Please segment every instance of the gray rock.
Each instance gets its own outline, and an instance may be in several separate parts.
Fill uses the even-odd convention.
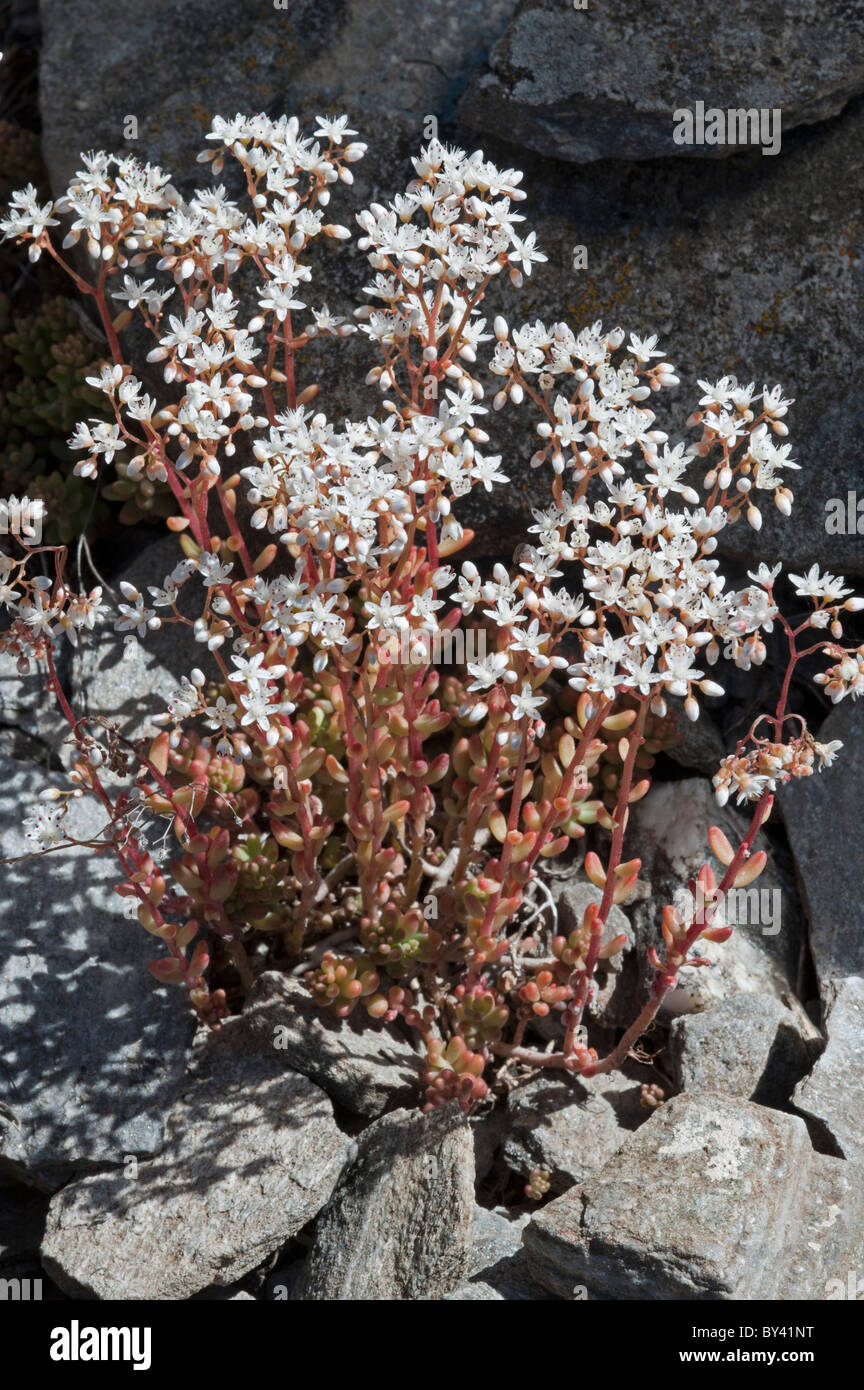
[[[727,752],[720,730],[711,715],[703,708],[697,721],[690,721],[683,712],[683,701],[673,696],[669,701],[669,713],[674,723],[678,742],[667,750],[668,756],[682,767],[694,770],[711,777],[716,773],[719,763]]]
[[[17,862],[5,863],[0,880],[0,1101],[0,1168],[50,1192],[77,1171],[120,1161],[124,1155],[151,1155],[161,1146],[164,1116],[177,1091],[194,1025],[182,991],[157,986],[146,965],[155,953],[153,939],[121,912],[123,901],[110,890],[121,874],[112,860],[78,847],[22,860],[33,849],[20,824],[44,787],[59,782],[24,764],[3,762],[0,798],[0,856]],[[92,840],[100,835],[107,818],[93,797],[74,802],[67,823],[77,839]]]
[[[802,946],[803,927],[794,880],[781,855],[762,833],[756,836],[755,848],[766,847],[770,863],[755,884],[727,900],[726,916],[736,926],[731,938],[722,944],[700,941],[697,954],[712,961],[711,967],[686,967],[679,972],[679,987],[667,996],[663,1011],[674,1014],[697,1011],[732,994],[766,995],[779,999],[789,992],[796,973]],[[633,809],[627,835],[643,861],[641,879],[643,896],[633,902],[632,912],[646,985],[652,975],[644,953],[651,944],[660,950],[662,907],[682,891],[706,861],[722,874],[707,845],[708,826],[717,824],[736,847],[746,832],[749,821],[732,807],[718,808],[709,780],[694,777],[682,782],[656,784]]]
[[[460,1302],[465,1301],[506,1301],[506,1296],[495,1287],[480,1280],[461,1285],[456,1289],[443,1296],[442,1301]]]
[[[469,0],[457,7],[436,0],[420,9],[403,0],[351,0],[348,5],[324,6],[301,0],[276,11],[272,0],[247,0],[242,27],[237,27],[234,0],[212,0],[206,26],[191,11],[178,13],[169,0],[155,0],[122,26],[109,0],[82,0],[72,24],[60,0],[47,0],[42,9],[41,95],[45,160],[55,189],[60,187],[78,167],[78,153],[96,146],[140,152],[172,169],[183,163],[189,175],[213,113],[297,110],[298,114],[343,110],[367,122],[368,134],[384,142],[405,130],[418,142],[429,114],[447,115],[470,73],[503,31],[516,9],[516,0]],[[137,140],[125,140],[127,116],[138,116]],[[408,46],[388,43],[388,37],[401,32],[412,37]],[[163,41],[166,25],[170,25],[175,47],[166,55]],[[194,102],[189,95],[189,73],[198,73]],[[95,32],[111,40],[95,46],[87,38]],[[88,64],[91,80],[81,80]]]
[[[113,1299],[184,1299],[211,1285],[231,1286],[275,1251],[318,1213],[334,1188],[350,1143],[337,1127],[327,1095],[305,1077],[287,1070],[242,1018],[233,1018],[201,1044],[183,1092],[168,1116],[166,1146],[159,1158],[139,1166],[137,1178],[115,1172],[91,1175],[66,1187],[52,1199],[42,1254],[45,1268],[62,1288],[74,1295]]]
[[[794,1091],[794,1103],[799,1110],[812,1118],[839,1155],[848,1159],[864,1159],[864,994],[864,978],[858,976],[834,982],[829,986],[825,1026],[828,1040],[825,1050],[810,1073]]]
[[[55,756],[48,745],[31,735],[15,727],[5,726],[0,728],[0,759],[21,762],[28,762],[40,767],[47,773],[57,767],[57,763],[64,765],[64,750],[61,745],[59,753]]]
[[[580,168],[525,154],[507,143],[486,144],[491,156],[525,170],[529,198],[520,208],[548,259],[517,294],[500,282],[486,295],[485,314],[503,313],[510,322],[565,320],[575,329],[596,320],[660,334],[660,346],[677,368],[682,384],[654,406],[673,440],[693,438],[683,423],[700,396],[696,381],[734,373],[742,382],[783,383],[795,400],[787,418],[793,457],[803,466],[791,482],[797,496],[790,519],[783,518],[767,497],[759,535],[743,523],[730,528],[720,536],[720,553],[744,565],[781,560],[795,573],[815,562],[835,573],[862,574],[864,550],[855,529],[827,534],[828,502],[852,492],[864,499],[864,475],[858,444],[864,424],[864,389],[848,382],[846,363],[864,348],[864,326],[857,311],[864,285],[862,232],[850,219],[847,178],[863,139],[864,102],[859,98],[831,125],[792,132],[778,160],[744,155],[728,161],[659,160],[636,164],[614,160]],[[533,451],[534,413],[508,408],[493,418],[490,433],[507,461],[510,485],[465,498],[457,513],[477,531],[476,551],[506,555],[522,540],[531,506],[545,505],[551,490],[548,473],[526,466]],[[483,142],[475,131],[453,132],[470,149]],[[573,270],[573,249],[584,245],[588,268]],[[691,481],[700,488],[704,471],[694,466]]]
[[[857,887],[864,872],[860,837],[846,833],[842,846],[842,872],[838,870],[839,847],[826,836],[826,827],[854,827],[860,820],[860,790],[864,773],[864,723],[860,707],[848,698],[832,712],[819,729],[820,741],[842,740],[844,746],[835,765],[824,772],[781,789],[778,797],[796,866],[808,921],[810,946],[823,997],[827,1002],[833,980],[864,973],[864,934],[861,907]]]
[[[39,1251],[45,1224],[48,1202],[47,1196],[17,1185],[0,1189],[0,1273],[1,1277],[27,1276],[39,1270]]]
[[[475,1175],[478,1182],[482,1181],[491,1171],[499,1152],[503,1136],[506,1129],[506,1115],[502,1108],[497,1105],[486,1113],[472,1115],[469,1119],[473,1136],[475,1161]]]
[[[505,29],[518,7],[518,0],[468,0],[457,7],[438,0],[419,8],[406,0],[353,0],[332,23],[327,41],[312,59],[296,63],[289,80],[292,98],[304,109],[317,110],[334,102],[358,120],[378,128],[384,118],[420,139],[429,115],[451,116],[455,99],[473,71]],[[411,53],[404,53],[399,45],[384,40],[384,33],[411,33]]]
[[[801,1008],[772,997],[740,994],[713,1003],[705,1012],[680,1016],[673,1023],[670,1035],[670,1060],[678,1087],[687,1092],[714,1091],[774,1106],[786,1105],[794,1088],[822,1047],[820,1035]]]
[[[0,727],[21,733],[34,742],[35,746],[24,754],[31,760],[40,762],[47,767],[59,756],[63,741],[70,732],[68,723],[60,711],[53,695],[49,690],[47,664],[31,660],[28,675],[18,673],[17,658],[7,652],[0,652]],[[70,646],[64,641],[55,662],[61,682],[68,676]]]
[[[479,1275],[497,1262],[515,1254],[522,1249],[522,1233],[530,1217],[530,1212],[517,1217],[511,1217],[505,1208],[488,1209],[478,1205],[475,1209],[470,1257],[467,1273],[472,1277]]]
[[[194,642],[188,627],[166,621],[164,626],[141,640],[116,632],[108,621],[82,642],[73,664],[73,706],[76,712],[113,719],[127,739],[136,739],[159,731],[151,722],[153,716],[164,712],[167,702],[193,666],[199,665],[210,679],[219,675],[205,648]],[[117,585],[122,581],[132,582],[149,601],[148,586],[163,586],[166,577],[184,557],[175,536],[167,536],[153,543],[115,577]],[[194,575],[181,589],[177,607],[187,617],[198,617],[203,606],[204,589]],[[171,611],[162,609],[158,614],[164,618]]]
[[[848,1162],[814,1152],[811,1161],[810,1180],[800,1194],[796,1233],[781,1267],[773,1296],[777,1300],[815,1299],[820,1300],[861,1299],[861,1274],[864,1264],[864,1164],[857,1160]]]
[[[356,1301],[437,1298],[456,1287],[468,1268],[474,1210],[473,1142],[467,1119],[454,1104],[429,1113],[398,1111],[376,1120],[358,1139],[357,1154],[316,1225],[315,1239],[298,1296],[302,1301],[323,1300]]]
[[[444,1295],[443,1301],[548,1301],[551,1297],[531,1276],[522,1242],[522,1233],[530,1217],[528,1213],[516,1218],[510,1217],[505,1209],[489,1210],[478,1206],[475,1212],[471,1253],[467,1280],[454,1290]]]
[[[192,1301],[201,1302],[224,1301],[257,1301],[253,1294],[244,1289],[228,1288],[222,1288],[217,1285],[203,1290],[192,1296]]]
[[[768,8],[753,0],[715,11],[694,0],[679,0],[674,6],[633,8],[626,0],[605,0],[601,9],[592,5],[576,8],[559,0],[527,0],[492,54],[489,69],[474,75],[460,104],[462,119],[484,131],[558,158],[579,162],[610,158],[639,159],[677,155],[726,156],[746,143],[746,135],[737,143],[696,147],[673,143],[673,110],[704,102],[704,107],[777,109],[782,115],[782,131],[835,116],[864,85],[864,66],[860,59],[864,17],[858,7],[835,0],[820,6],[813,0],[788,0]],[[783,55],[775,66],[771,55]]]
[[[861,1167],[813,1153],[803,1120],[735,1098],[709,1093],[679,1096],[662,1107],[601,1172],[542,1209],[525,1228],[524,1240],[533,1274],[541,1284],[565,1298],[586,1287],[592,1297],[663,1300],[726,1300],[825,1297],[825,1281],[861,1264],[864,1197]],[[830,1233],[822,1252],[817,1248],[824,1232]]]
[[[600,1169],[650,1113],[640,1103],[641,1085],[618,1072],[589,1079],[566,1078],[557,1073],[538,1077],[512,1091],[508,1097],[508,1128],[503,1145],[503,1155],[510,1168],[527,1178],[535,1167],[549,1172],[551,1192],[562,1193]]]
[[[257,979],[245,1005],[253,1026],[274,1050],[274,1055],[285,1065],[310,1077],[344,1108],[357,1115],[374,1118],[388,1108],[417,1103],[421,1095],[422,1060],[393,1027],[338,1019],[314,1003],[301,983],[276,972],[267,972]]]

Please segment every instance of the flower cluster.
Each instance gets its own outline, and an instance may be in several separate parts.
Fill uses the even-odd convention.
[[[124,581],[113,626],[142,640],[163,624],[188,628],[191,666],[159,718],[161,733],[133,747],[105,720],[76,719],[56,678],[55,644],[94,628],[109,609],[100,592],[74,594],[63,576],[63,550],[33,546],[3,563],[4,597],[15,619],[0,644],[26,663],[44,659],[79,753],[73,777],[110,811],[111,841],[143,927],[165,944],[153,975],[185,986],[201,1017],[216,1025],[264,964],[300,973],[322,1007],[416,1030],[426,1047],[426,1106],[482,1101],[496,1067],[557,1066],[587,1074],[620,1066],[702,936],[720,940],[712,917],[724,891],[758,873],[765,856],[751,849],[777,784],[831,763],[838,745],[819,745],[802,726],[787,739],[789,679],[801,657],[823,650],[835,663],[822,678],[834,700],[862,689],[862,653],[843,647],[842,613],[862,607],[833,576],[792,577],[814,612],[792,629],[773,597],[779,570],[760,565],[741,590],[728,587],[717,556],[719,534],[742,517],[758,531],[760,493],[789,514],[787,402],[778,387],[701,382],[692,442],[672,442],[649,404],[679,380],[651,337],[537,321],[515,328],[481,310],[493,280],[517,289],[545,257],[522,228],[520,174],[434,140],[419,152],[405,192],[357,213],[358,243],[372,270],[359,307],[346,316],[310,301],[313,241],[346,242],[349,228],[326,220],[332,195],[365,152],[345,118],[319,121],[311,138],[291,118],[216,118],[204,159],[216,176],[230,159],[247,187],[243,202],[217,184],[183,199],[160,168],[100,152],[90,155],[59,202],[38,207],[31,189],[16,196],[2,231],[64,266],[101,316],[113,361],[87,383],[105,398],[104,416],[78,422],[71,441],[86,480],[122,464],[123,475],[169,488],[183,557],[146,593]],[[635,889],[641,863],[622,854],[629,806],[645,794],[672,700],[696,720],[701,698],[722,695],[715,667],[761,665],[775,623],[788,636],[789,662],[780,707],[720,767],[717,794],[757,803],[741,845],[711,842],[727,871],[688,923],[666,913],[650,1002],[615,1051],[601,1060],[586,1034],[597,966],[625,944],[605,935],[610,909]],[[489,451],[491,418],[507,405],[532,411],[537,443],[530,465],[550,468],[552,492],[510,567],[454,560],[473,538],[456,516],[460,498],[509,480],[500,454]],[[305,379],[303,351],[311,342],[361,333],[373,355],[368,413],[336,425],[319,405],[319,382]],[[568,938],[528,924],[546,860],[575,850],[593,826],[583,871],[601,894]],[[156,343],[138,376],[126,361],[119,335],[136,315]],[[483,646],[444,670],[439,654],[468,624]],[[537,1020],[560,1024],[557,1051],[530,1046]],[[39,549],[53,556],[54,577],[27,577],[28,556]],[[168,830],[151,854],[148,831],[160,818]],[[105,767],[121,778],[133,766],[119,793],[106,787]],[[62,218],[69,230],[59,249],[52,234]]]

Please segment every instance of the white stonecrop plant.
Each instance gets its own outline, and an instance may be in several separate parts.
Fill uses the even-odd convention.
[[[801,657],[820,650],[834,663],[820,679],[834,700],[864,689],[864,649],[843,646],[842,613],[862,608],[840,581],[815,569],[793,580],[814,611],[793,629],[774,602],[779,569],[761,564],[742,590],[727,589],[717,556],[718,535],[742,516],[758,531],[763,497],[789,515],[787,408],[780,387],[701,382],[694,443],[670,443],[649,403],[679,380],[652,338],[537,321],[516,330],[480,314],[487,287],[503,275],[516,290],[544,257],[521,227],[522,175],[434,141],[420,151],[406,192],[356,215],[373,276],[352,319],[309,304],[311,242],[348,240],[348,227],[327,220],[331,194],[365,152],[343,115],[302,136],[295,118],[215,118],[206,155],[216,176],[230,160],[246,182],[242,200],[220,184],[183,199],[160,168],[100,152],[88,155],[62,199],[40,207],[32,186],[15,195],[2,232],[62,265],[99,314],[111,359],[95,379],[114,421],[81,421],[70,444],[82,456],[75,472],[94,481],[121,459],[127,476],[168,484],[185,558],[148,594],[125,582],[113,626],[142,639],[163,623],[187,625],[200,655],[164,712],[156,740],[132,745],[107,718],[78,718],[56,678],[56,644],[89,634],[112,610],[101,589],[76,594],[64,574],[65,550],[23,543],[0,563],[12,624],[0,641],[24,671],[43,660],[77,748],[72,789],[51,788],[27,825],[41,851],[65,843],[68,802],[87,790],[102,801],[125,895],[167,952],[150,966],[158,979],[183,984],[202,1018],[216,1025],[229,1006],[225,988],[247,989],[261,961],[306,973],[312,996],[344,1016],[361,1003],[372,1020],[399,1020],[420,1032],[427,1050],[427,1106],[456,1096],[467,1108],[485,1095],[492,1065],[562,1067],[588,1075],[619,1066],[657,1011],[699,938],[724,940],[723,894],[758,875],[767,857],[752,847],[777,785],[831,763],[840,744],[820,745],[787,706],[791,677]],[[666,907],[650,1000],[616,1048],[601,1060],[584,1030],[597,966],[624,944],[605,935],[610,908],[633,891],[641,863],[622,859],[629,804],[646,793],[671,695],[696,719],[700,697],[724,693],[711,672],[723,656],[746,670],[767,657],[762,634],[778,622],[789,641],[787,672],[777,710],[758,719],[714,777],[719,798],[756,803],[738,848],[713,827],[710,843],[723,875],[704,865],[689,919]],[[447,563],[470,539],[453,508],[472,489],[509,481],[500,455],[488,452],[483,358],[494,380],[493,411],[510,402],[533,412],[539,442],[530,466],[551,465],[552,493],[510,568]],[[381,394],[365,418],[334,423],[315,404],[320,385],[303,377],[303,349],[361,331],[376,361],[365,380]],[[566,939],[547,922],[526,936],[525,896],[541,892],[541,863],[584,835],[596,836],[583,867],[601,895]],[[441,672],[429,655],[471,615],[489,646],[465,667]],[[119,335],[136,314],[155,339],[148,387],[126,362]],[[543,1052],[526,1037],[536,1017],[560,1019],[559,1046]],[[187,586],[197,591],[197,618],[184,618],[177,600]],[[150,852],[156,818],[168,828]]]

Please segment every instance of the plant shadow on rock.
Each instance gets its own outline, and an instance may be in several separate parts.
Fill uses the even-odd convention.
[[[6,864],[0,877],[0,934],[3,940],[0,986],[0,1071],[4,1109],[0,1113],[0,1169],[50,1191],[77,1170],[154,1152],[160,1146],[164,1113],[180,1082],[193,1025],[182,999],[157,986],[145,968],[153,946],[136,922],[124,918],[110,887],[117,875],[112,864],[78,848]],[[0,843],[3,855],[13,858],[33,850],[20,828],[44,781],[35,767],[6,761],[0,803]],[[74,834],[89,838],[99,834],[105,819],[98,807],[77,803],[70,817]]]

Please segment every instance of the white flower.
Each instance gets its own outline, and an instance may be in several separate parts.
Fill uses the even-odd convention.
[[[252,689],[256,690],[260,689],[270,681],[275,680],[286,674],[288,667],[283,664],[277,664],[270,666],[265,666],[265,653],[259,652],[248,658],[238,655],[232,655],[232,661],[237,669],[230,679],[238,681],[242,680]]]
[[[20,605],[18,611],[21,618],[35,633],[48,631],[52,622],[58,615],[59,610],[47,603],[42,592],[35,592],[32,602]]]
[[[756,573],[748,572],[748,577],[756,583],[766,588],[770,588],[773,585],[783,566],[779,563],[772,567],[767,566],[764,562],[760,564]]]
[[[158,629],[161,625],[161,620],[155,614],[153,610],[145,607],[143,596],[135,591],[133,604],[118,604],[119,612],[123,615],[122,619],[115,621],[114,627],[117,632],[132,631],[144,637],[148,631]],[[133,586],[127,585],[120,585],[128,598],[134,596],[125,592]]]
[[[471,477],[481,482],[487,492],[491,492],[495,483],[505,483],[509,481],[508,477],[500,471],[501,455],[488,456],[483,460],[478,453],[474,458],[471,470]]]
[[[470,615],[476,605],[482,601],[482,584],[475,570],[474,577],[468,578],[463,569],[463,573],[458,580],[458,601],[465,616]]]
[[[764,412],[776,420],[787,413],[788,407],[794,403],[792,399],[787,400],[782,397],[782,386],[776,384],[773,388],[763,387],[762,399]]]
[[[162,291],[153,289],[154,283],[152,278],[145,281],[140,281],[127,274],[123,278],[123,290],[111,290],[111,296],[125,301],[130,309],[136,309],[143,303],[150,313],[156,313],[160,311],[166,299],[170,297],[173,292],[173,288]]]
[[[646,474],[647,480],[656,486],[658,494],[662,499],[671,491],[681,494],[689,502],[695,505],[700,500],[697,492],[681,480],[689,461],[685,456],[683,443],[671,449],[664,445],[663,455],[655,461],[654,469]]]
[[[398,605],[393,603],[392,596],[386,592],[379,601],[368,600],[363,604],[364,611],[368,616],[367,626],[369,630],[375,630],[379,628],[383,631],[396,633],[408,627],[407,619],[403,616],[407,610],[407,605]]]
[[[469,692],[485,690],[495,686],[502,677],[509,675],[511,679],[516,680],[515,673],[508,672],[508,658],[506,653],[492,653],[479,662],[467,662],[467,671],[475,679],[467,688]]]
[[[280,323],[284,322],[289,312],[306,308],[305,302],[295,297],[290,289],[272,281],[268,287],[256,289],[261,307],[272,311]]]
[[[650,657],[640,662],[625,656],[621,662],[626,675],[623,683],[640,691],[643,695],[647,695],[655,685],[663,679],[662,674],[656,671]]]
[[[201,332],[204,326],[204,315],[193,309],[189,309],[184,320],[175,315],[169,315],[169,323],[172,331],[160,339],[160,344],[165,348],[173,347],[177,349],[177,356],[182,360],[187,356],[191,348],[201,343]]]
[[[203,581],[208,588],[223,584],[227,579],[233,568],[233,564],[221,562],[217,556],[203,551],[198,560],[198,571]]]
[[[66,839],[61,823],[66,807],[46,806],[40,805],[26,816],[23,822],[24,836],[42,850],[50,848]]]
[[[84,477],[95,471],[95,459],[101,455],[106,463],[111,463],[116,453],[125,449],[126,445],[120,436],[120,427],[116,424],[109,424],[103,421],[92,420],[88,422],[79,422],[75,428],[75,432],[68,442],[70,448],[76,450],[88,450],[93,457],[87,462],[92,466],[89,470],[87,464],[77,464],[74,471]]]
[[[58,225],[58,220],[50,216],[55,209],[54,204],[50,202],[40,207],[38,202],[36,189],[32,184],[28,184],[25,189],[14,192],[10,201],[9,216],[0,222],[0,230],[3,234],[4,239],[29,237],[35,240],[39,238],[47,227]],[[38,259],[38,247],[35,254],[30,259]]]
[[[546,697],[534,694],[530,683],[524,682],[519,692],[511,691],[509,695],[510,704],[517,718],[535,719],[538,710],[546,703]]]
[[[845,581],[827,573],[820,575],[819,566],[814,563],[804,576],[795,575],[790,573],[789,578],[795,587],[796,594],[801,597],[825,600],[834,604],[850,594],[852,590],[843,587]]]
[[[243,727],[257,722],[266,733],[271,727],[270,718],[282,713],[290,714],[295,707],[288,702],[271,701],[265,691],[252,691],[241,694],[240,699],[246,711],[240,721]]]
[[[549,665],[549,658],[541,652],[541,648],[549,641],[549,634],[541,629],[539,619],[533,618],[527,630],[517,630],[508,643],[509,651],[514,652],[523,651],[529,653],[534,664],[539,668],[543,669]]]
[[[213,705],[207,706],[204,711],[208,728],[215,731],[223,729],[233,729],[236,724],[237,705],[226,701],[225,697],[219,695]]]
[[[167,709],[174,719],[181,720],[189,717],[198,706],[199,696],[197,689],[185,676],[181,682],[181,686],[170,698],[167,704]]]
[[[522,611],[525,606],[524,601],[513,602],[510,598],[502,594],[497,597],[495,609],[483,609],[485,616],[497,623],[499,627],[505,628],[510,627],[518,627],[525,619],[527,615],[523,616]]]
[[[530,276],[532,264],[537,263],[543,263],[547,261],[547,256],[536,249],[536,232],[531,232],[523,240],[513,234],[512,239],[512,245],[514,249],[508,254],[508,260],[515,265],[520,266],[526,275]]]
[[[356,135],[357,131],[349,128],[349,117],[344,114],[335,119],[331,119],[320,116],[316,117],[315,134],[338,144],[342,144],[346,136]]]
[[[648,362],[651,357],[662,357],[662,353],[655,348],[658,340],[657,335],[651,335],[644,339],[632,333],[627,349],[641,362]]]
[[[827,743],[814,742],[813,747],[819,762],[819,767],[820,771],[832,766],[836,759],[839,752],[844,746],[842,741],[838,740],[834,740]]]

